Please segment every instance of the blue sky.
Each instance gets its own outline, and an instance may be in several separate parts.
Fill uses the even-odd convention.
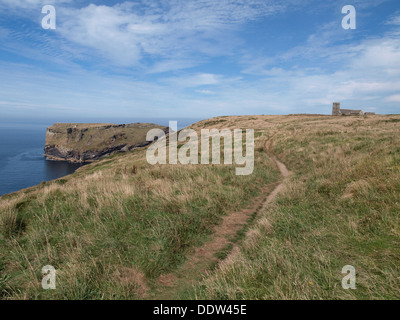
[[[222,115],[278,114],[301,113],[330,113],[332,102],[340,101],[343,108],[359,108],[380,113],[400,113],[400,4],[398,0],[301,0],[139,0],[135,1],[31,0],[0,0],[0,115],[2,119],[22,117],[56,119],[61,122],[71,118],[97,118],[108,119],[129,117],[166,118],[205,118]],[[44,30],[41,25],[43,5],[55,6],[57,20],[56,30]],[[342,29],[342,8],[346,5],[353,5],[357,13],[357,30]]]

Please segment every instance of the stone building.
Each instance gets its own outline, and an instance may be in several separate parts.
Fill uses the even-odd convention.
[[[335,116],[339,116],[341,115],[340,108],[340,103],[335,102],[334,104],[333,102],[332,115]]]
[[[340,109],[341,115],[360,115],[360,116],[364,115],[364,112],[361,110],[344,109]]]
[[[345,109],[341,109],[340,107],[340,103],[336,102],[334,104],[333,102],[332,113],[333,116],[348,115],[354,115],[363,116],[364,114],[365,113],[361,110]]]

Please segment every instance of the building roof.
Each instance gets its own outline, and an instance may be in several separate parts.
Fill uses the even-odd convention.
[[[363,111],[361,110],[344,109],[341,109],[339,110],[343,113],[360,113]]]

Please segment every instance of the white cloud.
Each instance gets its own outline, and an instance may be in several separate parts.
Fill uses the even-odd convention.
[[[24,9],[28,9],[37,8],[46,5],[60,5],[74,2],[74,0],[0,0],[0,6],[12,8]]]
[[[386,98],[385,101],[388,102],[396,102],[400,103],[400,94],[396,94],[398,95],[393,95]]]
[[[166,78],[162,80],[164,82],[179,88],[191,87],[195,87],[211,85],[217,85],[222,83],[220,82],[225,82],[229,80],[227,79],[225,80],[223,76],[214,74],[204,73],[197,73],[199,74],[182,75],[184,76],[176,77]]]
[[[148,24],[142,21],[134,14],[127,13],[122,9],[124,6],[109,7],[107,6],[97,6],[92,4],[87,7],[79,10],[71,9],[66,17],[64,17],[64,22],[58,27],[57,31],[61,33],[63,37],[86,48],[90,48],[119,65],[126,66],[137,64],[140,59],[140,43],[150,32],[157,32],[157,26]]]
[[[366,69],[375,72],[375,76],[381,75],[385,76],[389,75],[400,76],[400,38],[398,37],[387,36],[376,40],[366,41],[360,47],[360,56],[353,58],[352,65],[354,69],[362,70],[366,71]]]
[[[12,37],[20,40],[9,46],[14,52],[46,61],[46,52],[51,52],[51,62],[58,66],[63,66],[66,73],[43,70],[30,66],[1,66],[0,70],[2,109],[33,105],[39,113],[71,112],[112,116],[117,112],[121,116],[197,116],[206,117],[224,114],[262,114],[308,112],[330,113],[331,102],[338,100],[348,107],[360,107],[366,110],[381,110],[383,100],[392,109],[398,108],[400,85],[400,38],[398,33],[394,32],[362,40],[354,41],[350,33],[335,29],[336,23],[326,24],[303,44],[274,56],[254,56],[243,48],[243,44],[237,34],[240,24],[285,10],[283,5],[269,6],[270,1],[234,1],[212,0],[180,1],[176,0],[160,1],[155,0],[114,5],[90,5],[83,8],[61,7],[57,12],[58,26],[53,38],[42,32],[38,35],[22,30],[16,32],[0,28],[0,38]],[[242,60],[243,66],[243,77],[235,77],[235,69],[224,74],[225,66],[214,70],[210,68],[179,71],[203,64],[218,56],[232,58],[232,66],[237,67],[237,54],[239,50],[246,53]],[[93,60],[98,62],[103,73],[85,70],[67,61]],[[35,39],[28,46],[22,47],[25,38]],[[153,75],[168,71],[176,71],[165,75]],[[115,72],[116,66],[127,67],[119,69]],[[103,57],[99,63],[95,57]]]
[[[40,5],[43,3],[43,0],[1,0],[0,3],[2,5],[13,7],[26,8],[28,8]]]
[[[208,57],[223,56],[232,51],[242,42],[233,34],[238,25],[253,20],[282,11],[287,6],[273,0],[247,0],[225,1],[203,0],[172,0],[170,1],[151,1],[127,2],[110,6],[89,4],[89,6],[79,9],[60,10],[59,24],[57,30],[65,38],[73,43],[90,50],[90,54],[99,55],[117,65],[124,66],[144,66],[151,72],[162,72],[170,70],[171,66],[183,67],[201,63]],[[154,58],[158,63],[153,63]]]
[[[207,95],[211,95],[215,94],[215,92],[210,90],[197,90],[195,91],[201,94]]]
[[[395,13],[390,17],[386,23],[386,24],[391,25],[400,25],[400,12],[397,12]]]
[[[367,109],[375,108],[379,111],[383,108],[400,111],[399,107],[396,103],[400,89],[400,35],[399,30],[391,31],[381,35],[364,39],[352,39],[336,28],[336,24],[328,23],[310,37],[306,43],[271,57],[259,57],[253,58],[249,55],[244,57],[242,61],[244,67],[243,73],[265,77],[265,81],[259,81],[259,86],[268,92],[278,92],[280,96],[274,97],[276,101],[280,101],[294,111],[309,110],[323,107],[329,113],[329,105],[334,101],[341,101],[349,107],[359,107]],[[308,63],[315,67],[303,67]],[[390,103],[389,105],[382,105],[383,101]],[[342,40],[350,40],[343,44]]]

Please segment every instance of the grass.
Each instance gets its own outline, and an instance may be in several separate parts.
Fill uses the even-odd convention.
[[[81,152],[99,150],[101,150],[115,146],[122,145],[134,146],[139,145],[146,144],[146,135],[149,130],[153,128],[166,129],[166,127],[154,124],[136,123],[126,125],[100,124],[59,123],[49,127],[49,130],[46,136],[46,145],[51,146],[57,146]]]
[[[223,262],[213,273],[207,276],[183,297],[202,299],[400,299],[400,171],[391,169],[399,164],[400,128],[396,122],[400,117],[390,118],[382,116],[367,118],[301,118],[290,122],[277,134],[273,145],[274,153],[294,172],[275,204],[265,211],[242,245],[240,254]],[[357,271],[356,290],[344,290],[341,285],[342,276],[341,271],[344,265],[353,265]],[[384,126],[380,124],[383,120],[388,123]]]
[[[262,148],[266,140],[273,135],[272,152],[294,173],[285,182],[284,188],[276,200],[256,217],[244,231],[236,235],[235,243],[240,249],[237,254],[230,255],[231,245],[216,254],[222,261],[188,288],[173,294],[179,298],[200,299],[400,299],[400,137],[399,116],[344,117],[308,116],[263,116],[223,117],[202,121],[191,127],[198,131],[211,122],[214,128],[254,128],[256,132],[256,157],[254,174],[247,176],[235,176],[235,166],[213,165],[183,166],[179,165],[149,166],[145,160],[145,150],[136,150],[82,167],[72,175],[0,198],[0,299],[144,299],[148,292],[157,292],[158,276],[177,271],[196,248],[212,237],[212,227],[219,223],[224,215],[250,204],[257,195],[261,186],[278,181],[278,170]],[[41,268],[49,263],[57,269],[57,290],[41,290]],[[344,290],[341,285],[342,277],[341,270],[344,265],[353,265],[357,271],[356,290]],[[137,169],[135,175],[130,171],[134,165]]]
[[[105,159],[81,168],[72,175],[0,198],[0,280],[0,296],[4,299],[144,299],[148,291],[155,287],[159,276],[174,271],[185,262],[187,255],[211,236],[212,226],[218,224],[227,212],[247,206],[259,192],[259,186],[273,182],[279,177],[271,161],[262,150],[256,153],[256,162],[255,174],[241,177],[235,175],[235,165],[178,165],[152,166],[147,163],[144,149]],[[41,268],[46,265],[53,265],[57,271],[57,289],[46,291],[41,288]],[[131,169],[134,165],[137,169],[134,175]]]

